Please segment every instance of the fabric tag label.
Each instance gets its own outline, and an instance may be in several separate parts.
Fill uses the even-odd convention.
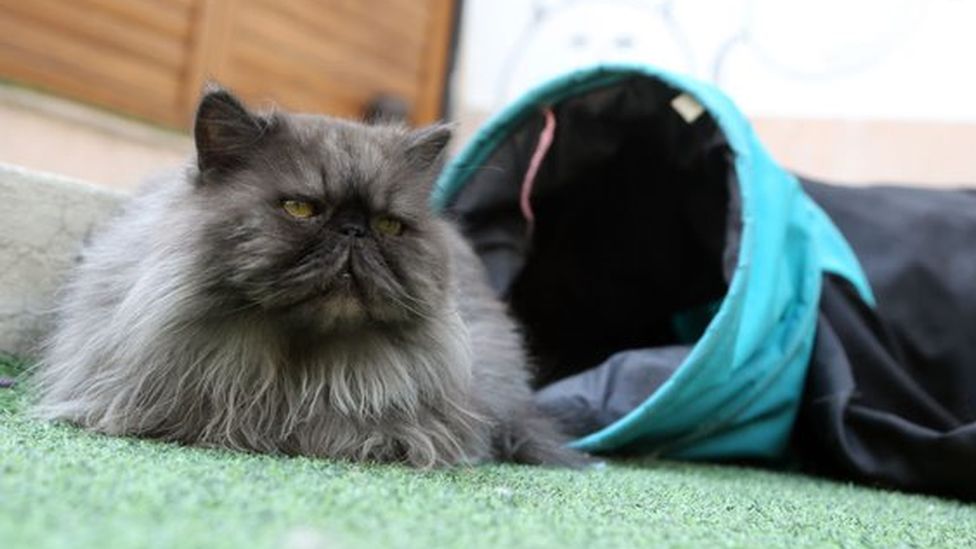
[[[686,123],[691,124],[705,111],[700,103],[688,94],[682,93],[674,98],[670,103],[673,109],[684,119]]]

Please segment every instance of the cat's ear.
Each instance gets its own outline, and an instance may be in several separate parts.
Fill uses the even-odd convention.
[[[271,123],[268,118],[252,113],[230,92],[216,85],[207,85],[198,107],[194,125],[194,136],[197,153],[198,168],[201,174],[226,173],[239,167],[269,129]]]
[[[408,160],[417,168],[422,171],[439,169],[445,156],[446,148],[453,134],[453,126],[442,123],[429,126],[408,133],[406,153]]]

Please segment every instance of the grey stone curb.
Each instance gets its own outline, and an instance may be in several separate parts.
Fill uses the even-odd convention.
[[[49,321],[53,299],[65,273],[75,260],[83,240],[98,223],[106,219],[126,195],[55,175],[31,171],[0,163],[0,352],[22,357],[33,355]]]

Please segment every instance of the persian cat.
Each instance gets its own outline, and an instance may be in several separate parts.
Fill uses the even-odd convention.
[[[535,464],[574,465],[582,458],[564,447],[553,423],[532,406],[526,353],[515,325],[486,284],[477,258],[453,226],[430,209],[428,199],[451,131],[442,125],[412,131],[397,126],[372,126],[320,116],[251,111],[226,90],[214,87],[202,97],[195,122],[196,160],[184,173],[151,182],[89,244],[61,297],[57,324],[37,369],[37,416],[68,421],[100,433],[139,436],[248,451],[402,463],[424,467],[498,460]]]

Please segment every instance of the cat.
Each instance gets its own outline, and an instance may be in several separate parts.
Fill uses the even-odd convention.
[[[57,323],[36,370],[37,417],[70,422],[104,434],[151,437],[183,443],[256,452],[408,464],[420,468],[499,461],[560,466],[578,466],[586,458],[566,447],[553,422],[533,407],[529,363],[517,327],[487,285],[478,259],[453,224],[432,211],[428,200],[452,130],[443,124],[412,131],[401,126],[373,125],[315,115],[252,111],[229,91],[213,85],[200,100],[194,125],[195,159],[183,172],[149,182],[87,246],[61,297]]]

